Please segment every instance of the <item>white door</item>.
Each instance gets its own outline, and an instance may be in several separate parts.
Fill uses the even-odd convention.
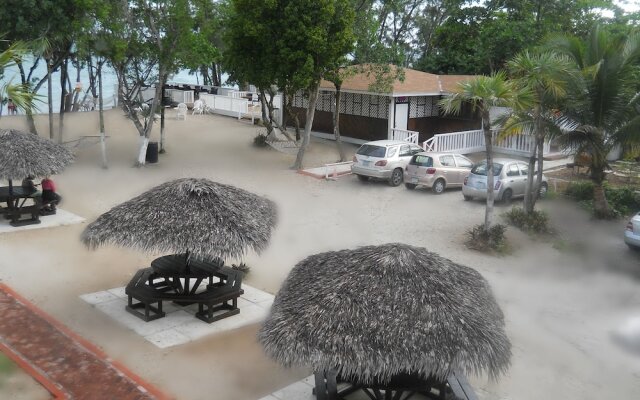
[[[409,103],[405,103],[403,104],[396,104],[395,109],[394,116],[395,120],[394,129],[407,130],[408,126]]]

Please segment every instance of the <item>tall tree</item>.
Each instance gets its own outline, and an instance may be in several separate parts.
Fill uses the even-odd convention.
[[[493,132],[490,117],[490,108],[495,107],[515,106],[519,108],[526,108],[530,101],[527,92],[518,89],[512,82],[507,80],[503,71],[489,77],[482,76],[460,83],[455,91],[441,100],[440,104],[445,114],[459,114],[464,104],[469,104],[474,112],[478,113],[482,118],[482,127],[484,135],[486,156],[487,186],[487,193],[484,228],[487,233],[491,226],[493,218],[494,192],[493,141]]]
[[[531,92],[531,96],[533,100],[531,108],[521,109],[514,109],[514,114],[504,123],[505,134],[518,134],[525,133],[531,135],[534,139],[534,144],[530,155],[527,182],[525,189],[524,208],[527,213],[533,213],[537,196],[533,189],[542,187],[544,141],[559,133],[558,121],[555,113],[560,103],[566,96],[567,86],[572,79],[572,69],[566,56],[555,54],[549,51],[535,52],[524,51],[508,62],[508,68],[510,75],[516,79],[516,84]],[[536,180],[534,185],[534,170],[537,162]]]
[[[36,97],[29,89],[20,83],[15,83],[10,80],[0,83],[0,118],[2,115],[2,106],[6,100],[10,99],[17,108],[26,112],[33,108]],[[0,52],[0,81],[4,81],[4,71],[13,67],[29,54],[30,50],[29,46],[22,42],[14,42],[4,50]]]
[[[568,56],[575,67],[581,72],[580,79],[571,86],[567,100],[560,109],[563,126],[567,132],[559,137],[560,143],[576,152],[586,152],[590,157],[590,177],[594,184],[594,209],[596,216],[603,218],[612,216],[603,187],[608,166],[607,157],[610,152],[618,146],[629,144],[640,144],[640,101],[637,78],[640,72],[640,31],[635,31],[626,36],[614,36],[597,25],[586,40],[565,36],[550,40],[548,46],[556,52]]]

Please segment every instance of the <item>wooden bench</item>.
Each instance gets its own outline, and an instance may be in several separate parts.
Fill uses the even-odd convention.
[[[35,205],[19,207],[20,208],[3,208],[3,212],[6,216],[7,219],[10,219],[10,224],[15,227],[20,226],[35,224],[39,224],[41,222],[39,218],[40,217],[41,205],[36,203]],[[24,215],[30,216],[29,220],[20,218]]]
[[[223,278],[223,282],[207,285],[205,290],[197,293],[177,293],[174,287],[168,284],[158,284],[153,281],[159,278],[151,268],[140,269],[124,290],[128,297],[127,311],[148,322],[163,317],[167,314],[162,311],[162,301],[170,301],[181,303],[198,303],[197,317],[205,322],[210,323],[239,313],[240,311],[237,306],[237,298],[245,292],[241,289],[242,277],[243,273],[224,266],[215,274]]]
[[[315,386],[313,390],[317,400],[340,400],[357,391],[363,391],[371,400],[382,400],[408,398],[417,393],[431,399],[454,400],[478,400],[476,394],[464,375],[458,372],[453,373],[444,381],[431,377],[425,378],[415,374],[400,374],[394,377],[388,382],[382,383],[376,382],[365,384],[350,381],[341,377],[336,371],[316,372],[315,371]]]

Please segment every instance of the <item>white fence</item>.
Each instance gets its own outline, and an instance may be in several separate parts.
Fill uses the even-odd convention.
[[[166,89],[165,90],[165,95],[170,97],[173,102],[184,103],[191,106],[194,102],[194,90]]]
[[[406,130],[396,129],[391,129],[389,136],[391,140],[395,140],[406,141],[413,143],[418,144],[419,132]]]
[[[249,112],[249,102],[247,99],[237,98],[221,95],[216,95],[201,93],[200,98],[206,105],[205,109],[210,112],[237,117],[239,120],[245,115],[251,115],[253,121],[254,114]]]
[[[485,145],[484,134],[482,130],[474,130],[470,131],[456,132],[444,134],[437,134],[423,143],[423,148],[427,151],[469,153],[484,151]],[[535,142],[534,137],[530,135],[514,135],[498,141],[498,132],[493,131],[493,147],[497,152],[522,156],[526,156],[530,154]],[[547,155],[550,151],[550,144],[546,141],[543,153]]]

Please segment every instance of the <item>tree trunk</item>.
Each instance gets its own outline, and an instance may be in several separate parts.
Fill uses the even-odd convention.
[[[316,105],[319,92],[319,84],[315,84],[312,88],[309,89],[309,104],[307,109],[306,116],[305,128],[302,139],[302,144],[298,151],[295,163],[293,169],[301,170],[303,166],[303,159],[305,151],[309,144],[310,140],[310,135],[313,123],[315,112]]]
[[[483,128],[485,140],[487,171],[487,194],[484,226],[485,232],[489,232],[493,219],[494,197],[494,186],[493,163],[493,155],[492,136],[489,113],[488,110],[483,110]]]
[[[533,201],[532,200],[533,184],[535,177],[534,173],[537,154],[537,143],[533,137],[529,138],[533,141],[530,156],[529,155],[528,169],[523,206],[526,213],[532,213],[534,209]]]
[[[22,85],[26,87],[28,85],[31,74],[37,65],[39,58],[38,58],[31,69],[28,78],[25,74],[22,62],[16,62],[20,73]],[[38,134],[37,130],[33,116],[32,108],[26,108],[25,112],[27,119],[28,128],[29,132],[33,133],[37,135]]]
[[[604,190],[603,181],[594,181],[594,213],[596,217],[602,219],[609,218],[613,215],[609,207]]]
[[[335,107],[333,115],[334,133],[337,148],[339,155],[339,162],[343,162],[346,161],[346,156],[342,144],[339,125],[340,119],[340,113],[341,91],[341,84],[334,84],[336,89],[335,96]]]
[[[276,139],[274,130],[269,118],[267,114],[267,109],[266,92],[263,88],[259,88],[261,107],[261,116],[263,124],[267,130],[267,136],[269,140],[274,140]]]
[[[536,203],[539,196],[540,191],[542,183],[543,168],[544,148],[544,136],[540,136],[536,138],[537,155],[538,159],[537,160],[536,182],[535,187],[539,190],[535,191],[532,190],[531,197],[531,208],[532,208],[531,212],[533,212]]]
[[[79,88],[75,88],[72,102],[71,109],[74,112],[78,112],[79,108],[80,105],[78,101],[81,91],[82,90],[78,87]],[[78,60],[78,63],[76,71],[76,85],[81,82],[80,81],[80,64]]]
[[[142,136],[143,135],[139,136],[139,142],[138,155],[136,163],[136,166],[140,167],[145,165],[146,159],[146,153],[148,145],[149,140],[148,137]]]
[[[107,169],[108,168],[106,152],[105,133],[103,109],[103,97],[102,74],[102,69],[103,63],[99,63],[98,67],[97,76],[98,83],[99,89],[99,118],[100,140],[100,144],[102,160],[102,169]]]
[[[160,82],[162,89],[161,87],[160,109],[161,107],[160,118],[160,135],[159,154],[163,154],[166,152],[164,147],[165,137],[165,109],[163,101],[164,101],[165,89],[165,84],[168,77],[162,77]]]
[[[48,89],[47,87],[48,97],[48,112],[49,128],[49,132],[50,140],[54,140],[54,134],[55,136],[54,129],[53,113],[52,94],[52,69],[51,60],[47,59],[47,69],[48,73],[47,77]]]
[[[64,126],[64,117],[66,102],[67,91],[66,87],[67,73],[68,59],[65,59],[61,67],[60,76],[61,92],[60,103],[59,120],[58,143],[62,143],[63,134]]]

